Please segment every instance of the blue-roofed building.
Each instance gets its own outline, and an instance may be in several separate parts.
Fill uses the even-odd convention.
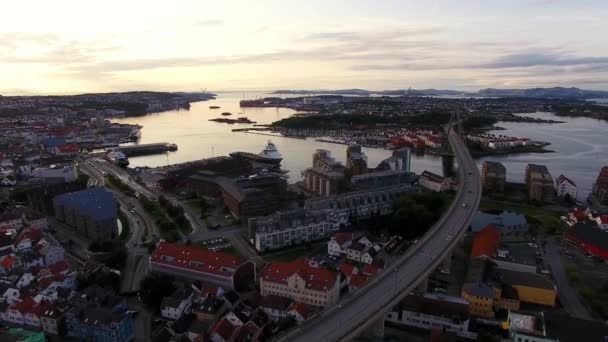
[[[48,151],[52,150],[57,147],[63,145],[67,143],[65,139],[61,138],[51,137],[43,139],[42,139],[41,143],[46,150]]]
[[[91,240],[101,241],[114,239],[118,237],[117,214],[117,203],[112,193],[101,187],[87,189],[80,191],[68,193],[57,196],[53,199],[56,219],[76,228],[76,230]]]
[[[103,307],[97,307],[92,306],[88,307],[75,307],[67,313],[66,324],[67,336],[74,338],[79,341],[112,342],[125,342],[132,341],[134,337],[133,321],[131,316],[125,312],[119,312]]]

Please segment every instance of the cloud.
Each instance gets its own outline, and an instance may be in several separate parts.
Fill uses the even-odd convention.
[[[568,56],[564,56],[552,54],[547,54],[537,53],[535,54],[518,54],[503,56],[487,63],[480,64],[479,67],[484,68],[496,69],[501,68],[513,68],[545,66],[568,66],[583,65],[604,64],[608,64],[608,57],[590,57]]]
[[[20,47],[27,46],[36,46],[52,44],[61,40],[58,36],[53,34],[39,33],[15,32],[0,32],[0,52],[11,52],[15,50]]]
[[[208,19],[210,20],[206,20],[200,21],[195,23],[195,26],[202,27],[220,26],[224,24],[224,21],[219,19]]]

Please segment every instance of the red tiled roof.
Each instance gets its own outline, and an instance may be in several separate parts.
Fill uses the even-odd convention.
[[[14,309],[18,311],[23,314],[30,312],[35,305],[37,305],[37,304],[33,299],[32,297],[28,296],[27,296],[20,301],[14,304]]]
[[[63,260],[60,261],[48,267],[51,271],[52,273],[57,274],[64,272],[68,270],[69,270],[69,265],[67,261]]]
[[[567,182],[574,186],[576,186],[576,185],[573,181],[562,174],[556,180],[557,183],[560,184],[563,182]]]
[[[43,235],[41,231],[42,230],[37,229],[30,228],[26,229],[19,235],[22,237],[27,238],[33,241],[38,241],[42,239]]]
[[[471,257],[477,257],[483,255],[489,256],[490,257],[494,255],[498,247],[499,240],[500,236],[500,230],[492,225],[488,225],[476,234],[473,244],[471,255]]]
[[[331,240],[333,240],[339,244],[337,245],[343,246],[345,242],[352,241],[353,237],[353,233],[351,232],[340,232],[335,234],[331,237]]]
[[[29,313],[35,315],[35,316],[39,316],[41,315],[46,311],[53,308],[53,304],[50,302],[43,300],[39,303],[36,303],[34,300],[34,305],[27,307],[24,311],[20,310],[19,311],[23,314]],[[27,297],[30,298],[32,297]]]
[[[604,224],[608,224],[608,215],[601,215],[600,218],[601,223]]]
[[[38,286],[40,290],[44,290],[48,288],[53,281],[53,278],[51,277],[44,277],[46,278],[39,279],[38,282]]]
[[[292,262],[275,262],[268,265],[262,270],[261,275],[264,281],[286,284],[287,282],[287,278],[297,273],[306,283],[306,288],[315,290],[324,291],[333,287],[337,278],[336,272],[321,268],[317,268],[309,266],[305,259],[298,259]]]
[[[250,262],[248,259],[219,252],[208,251],[194,246],[186,246],[162,241],[151,256],[151,262],[162,265],[174,267],[197,272],[214,274],[225,277],[231,277],[235,270],[246,263]]]
[[[579,220],[583,220],[586,218],[587,214],[582,210],[578,208],[575,208],[571,213],[574,218],[578,221]]]
[[[362,274],[369,276],[374,276],[379,273],[380,273],[381,269],[382,268],[377,265],[371,264],[367,264],[363,267],[362,272]]]
[[[15,257],[11,255],[6,255],[0,262],[0,266],[6,269],[11,267],[16,259]]]
[[[357,269],[354,265],[348,263],[344,263],[339,266],[339,270],[345,275],[348,276],[350,276],[356,273]]]
[[[358,274],[356,274],[351,277],[349,285],[353,288],[356,289],[362,287],[369,279],[369,277],[364,275]]]
[[[312,308],[311,306],[304,303],[293,303],[288,310],[288,311],[292,312],[290,311],[296,312],[305,319],[312,313]]]
[[[78,146],[73,144],[64,144],[66,145],[61,145],[57,147],[60,152],[67,153],[78,153],[79,151]]]
[[[213,328],[211,332],[211,334],[217,333],[219,335],[225,340],[228,340],[232,335],[236,329],[236,327],[227,319],[224,318],[217,322],[217,323]]]

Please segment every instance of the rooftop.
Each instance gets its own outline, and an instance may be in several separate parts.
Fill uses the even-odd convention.
[[[182,245],[161,241],[151,257],[151,262],[155,263],[184,269],[196,272],[215,274],[220,276],[229,277],[241,266],[249,262],[248,259],[219,252],[215,252],[192,246]]]
[[[68,193],[54,197],[54,200],[57,204],[78,209],[81,215],[85,215],[97,220],[111,219],[116,217],[117,213],[117,204],[112,193],[101,187],[96,187],[74,192]]]
[[[306,288],[308,289],[320,291],[326,291],[332,288],[337,280],[337,273],[323,268],[311,267],[305,259],[298,259],[291,262],[275,262],[270,264],[263,269],[261,273],[261,276],[264,281],[280,283],[287,283],[287,278],[296,274],[302,278],[306,283]]]

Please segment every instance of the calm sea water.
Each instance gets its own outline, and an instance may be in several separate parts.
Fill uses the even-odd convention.
[[[111,121],[122,123],[136,123],[143,126],[140,143],[169,142],[178,144],[178,151],[164,154],[129,158],[131,167],[142,166],[153,167],[224,155],[237,151],[259,153],[265,146],[269,139],[273,141],[283,156],[283,168],[289,171],[289,181],[293,183],[301,180],[301,172],[312,165],[312,155],[317,149],[328,149],[337,160],[344,162],[346,157],[346,145],[341,145],[318,142],[313,139],[299,139],[231,131],[235,128],[253,127],[253,124],[227,124],[208,121],[210,119],[220,117],[222,112],[232,112],[231,118],[246,117],[260,124],[267,124],[291,116],[295,110],[283,108],[240,108],[239,102],[243,97],[243,93],[220,93],[216,100],[192,103],[189,110],[177,110],[151,114],[145,116],[115,119]],[[435,156],[412,156],[412,170],[419,173],[426,170],[441,174],[441,159]],[[391,155],[391,150],[364,148],[370,166],[374,167],[384,159]],[[245,93],[246,98],[274,96],[266,93]],[[209,106],[220,106],[220,109],[210,109]]]
[[[586,199],[599,172],[601,167],[608,165],[608,122],[589,118],[577,118],[559,117],[551,113],[536,113],[524,115],[567,122],[559,124],[540,124],[501,122],[499,126],[508,129],[490,132],[490,133],[522,137],[529,137],[535,140],[546,141],[552,143],[546,148],[557,152],[542,154],[524,154],[488,157],[480,159],[479,164],[484,160],[490,160],[502,162],[507,169],[507,179],[514,182],[524,182],[525,167],[529,163],[545,164],[554,178],[563,174],[575,182],[579,189],[578,198],[582,200]]]
[[[232,129],[253,126],[248,124],[227,124],[207,121],[210,119],[220,117],[222,112],[231,112],[234,118],[244,116],[260,124],[267,124],[291,116],[295,111],[283,108],[239,108],[239,102],[243,97],[250,98],[277,96],[264,93],[250,93],[220,93],[216,100],[193,103],[190,110],[175,110],[138,117],[117,119],[112,121],[123,123],[136,123],[143,126],[140,143],[168,142],[178,144],[178,151],[159,155],[136,157],[130,158],[131,166],[145,166],[154,167],[228,154],[235,151],[260,152],[269,139],[275,143],[284,158],[282,165],[287,169],[292,183],[301,180],[301,171],[312,165],[312,155],[317,148],[329,149],[337,160],[344,162],[346,154],[346,146],[317,142],[312,139],[298,139],[239,132],[231,132]],[[592,119],[580,118],[561,118],[549,113],[538,113],[527,115],[569,122],[562,124],[542,124],[498,123],[506,129],[492,133],[516,136],[551,142],[549,148],[558,152],[549,154],[526,154],[483,158],[479,160],[479,166],[483,160],[493,160],[502,162],[507,169],[508,180],[522,182],[526,163],[537,163],[546,164],[555,178],[562,173],[574,180],[580,186],[579,197],[582,199],[586,197],[601,166],[608,165],[608,123]],[[412,155],[412,171],[419,173],[426,170],[441,174],[442,170],[441,158],[435,156],[425,155],[420,156]],[[391,150],[364,148],[370,167],[374,167],[381,161],[390,156]],[[210,109],[209,106],[220,106],[220,109]]]

